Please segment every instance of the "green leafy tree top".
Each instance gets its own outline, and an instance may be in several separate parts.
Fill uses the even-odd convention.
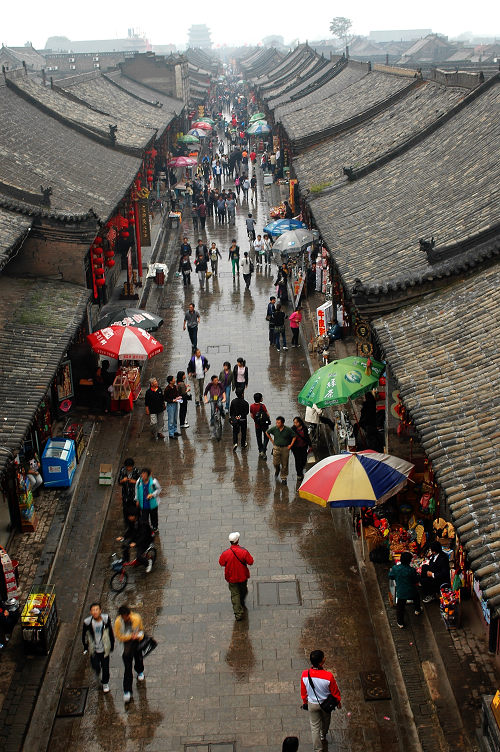
[[[351,20],[347,18],[343,17],[334,17],[330,24],[330,30],[333,36],[337,38],[343,42],[345,47],[350,39],[349,31],[350,31],[352,24]]]

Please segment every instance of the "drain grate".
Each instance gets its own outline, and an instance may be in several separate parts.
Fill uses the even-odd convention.
[[[57,714],[58,717],[72,717],[83,716],[85,708],[88,691],[88,687],[81,688],[68,688],[64,689],[61,695],[58,707]]]
[[[206,348],[206,352],[209,353],[229,353],[230,351],[230,345],[226,344],[221,344],[223,345],[207,345]]]
[[[185,744],[184,747],[185,752],[235,752],[235,742],[198,742],[200,743]]]
[[[364,695],[365,701],[386,700],[390,700],[391,696],[385,675],[383,672],[360,672],[360,678]]]
[[[298,581],[294,579],[285,581],[260,581],[256,583],[257,589],[257,601],[258,605],[301,605],[300,589]]]

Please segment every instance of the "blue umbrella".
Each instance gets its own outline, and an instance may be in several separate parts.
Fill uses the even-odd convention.
[[[270,223],[264,228],[264,232],[272,236],[278,236],[285,232],[301,228],[308,228],[303,222],[293,219],[280,219]]]

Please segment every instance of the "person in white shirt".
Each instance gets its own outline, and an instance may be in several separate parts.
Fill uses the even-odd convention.
[[[272,245],[269,236],[265,233],[263,237],[263,244],[265,263],[270,265],[272,260]]]
[[[194,385],[195,398],[196,406],[198,406],[203,402],[204,382],[205,375],[210,366],[208,360],[201,353],[199,349],[197,349],[191,358],[188,364],[187,371],[193,381]]]
[[[253,248],[254,248],[256,264],[262,266],[264,258],[265,251],[264,250],[264,244],[260,234],[259,234],[253,242]]]

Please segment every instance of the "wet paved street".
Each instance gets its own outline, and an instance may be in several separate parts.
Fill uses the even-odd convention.
[[[288,486],[276,482],[270,458],[259,460],[253,425],[249,425],[249,448],[233,452],[230,426],[226,423],[220,444],[211,438],[208,407],[196,408],[193,400],[188,407],[189,426],[178,441],[152,442],[144,415],[143,394],[137,403],[124,455],[131,455],[138,466],[150,465],[163,487],[159,512],[158,560],[151,574],[134,569],[126,591],[115,597],[109,590],[109,555],[117,548],[113,538],[121,532],[121,495],[116,489],[91,581],[90,599],[99,598],[114,619],[118,606],[126,602],[142,614],[146,628],[160,642],[157,649],[146,661],[146,682],[134,688],[134,701],[123,707],[121,648],[114,651],[111,663],[111,693],[105,696],[100,690],[76,641],[66,686],[91,686],[83,718],[56,720],[50,750],[60,752],[69,748],[77,752],[156,750],[177,751],[192,743],[197,752],[209,752],[209,743],[235,742],[237,752],[278,751],[286,735],[299,735],[301,750],[312,749],[307,714],[300,709],[299,679],[311,649],[322,648],[341,688],[344,709],[333,714],[330,750],[364,752],[398,750],[392,701],[365,702],[358,672],[380,669],[373,633],[350,539],[350,531],[342,511],[335,515],[297,497],[295,469],[291,458]],[[247,207],[244,203],[238,210],[236,229],[207,222],[207,240],[215,240],[223,256],[219,277],[210,279],[203,290],[194,274],[187,292],[175,274],[177,250],[159,308],[166,322],[160,333],[166,351],[148,365],[147,373],[156,375],[164,386],[167,375],[186,369],[191,345],[182,327],[184,310],[192,299],[201,315],[199,345],[211,364],[209,374],[219,372],[225,359],[234,364],[238,356],[246,358],[249,371],[248,398],[260,390],[273,419],[283,413],[289,425],[297,411],[296,395],[310,374],[303,349],[279,353],[269,347],[265,314],[276,267],[254,274],[249,293],[241,277],[233,281],[227,256],[231,237],[237,238],[243,253],[248,244],[244,223]],[[241,531],[241,542],[256,558],[249,583],[248,618],[241,622],[234,621],[229,594],[218,559],[233,530]],[[259,185],[259,203],[252,206],[259,231],[269,218]],[[196,237],[185,221],[184,225],[194,249]],[[212,752],[228,752],[232,747],[218,746]]]

